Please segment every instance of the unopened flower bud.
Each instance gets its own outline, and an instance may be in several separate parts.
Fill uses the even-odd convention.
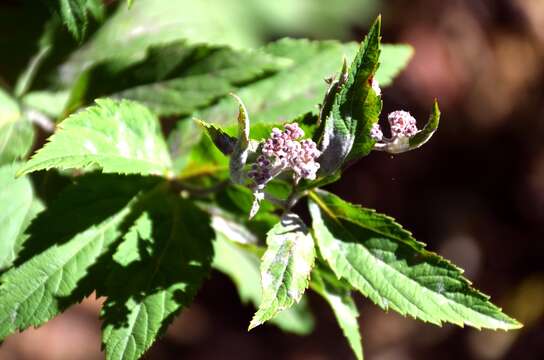
[[[373,125],[373,126],[371,129],[370,135],[373,140],[378,141],[376,142],[382,141],[383,137],[383,133],[379,124],[377,123]]]
[[[410,137],[414,136],[418,132],[416,120],[409,112],[405,111],[394,111],[388,115],[388,119],[391,129],[391,133],[394,138],[399,136]]]

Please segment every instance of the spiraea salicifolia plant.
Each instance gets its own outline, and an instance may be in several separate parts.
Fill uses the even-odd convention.
[[[32,90],[32,80],[54,43],[40,42],[44,47],[23,75],[13,94],[0,91],[0,205],[0,339],[33,326],[39,326],[94,292],[105,299],[101,313],[103,346],[107,359],[135,359],[141,357],[180,312],[188,305],[213,268],[230,276],[238,289],[242,300],[258,307],[248,329],[269,322],[288,332],[307,334],[314,324],[306,298],[310,290],[327,300],[357,359],[363,358],[357,309],[353,297],[357,292],[381,308],[437,325],[445,323],[509,331],[521,327],[473,287],[457,267],[429,250],[390,217],[349,202],[320,188],[339,179],[348,166],[375,150],[398,154],[418,148],[430,139],[438,127],[440,112],[435,102],[428,122],[420,130],[414,117],[402,110],[387,115],[388,129],[381,128],[382,90],[405,65],[412,53],[406,45],[381,45],[379,18],[361,45],[284,39],[255,50],[238,50],[222,45],[193,45],[184,40],[144,48],[136,41],[131,49],[116,48],[116,56],[128,55],[122,60],[92,53],[107,46],[108,31],[121,31],[155,2],[135,1],[131,10],[123,9],[66,62],[59,64],[59,77],[53,89]],[[26,161],[35,133],[55,128],[45,145]],[[231,126],[234,102],[228,93],[233,93],[239,109],[237,125]],[[179,119],[173,131],[161,130],[161,122]],[[307,203],[309,216],[296,214]],[[323,82],[335,69],[340,72]],[[96,104],[84,107],[97,96]]]

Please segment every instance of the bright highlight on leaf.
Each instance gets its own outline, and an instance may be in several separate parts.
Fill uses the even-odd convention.
[[[262,259],[261,268],[261,281],[263,292],[262,301],[249,326],[250,330],[277,315],[281,311],[290,307],[299,302],[309,283],[309,278],[315,259],[315,252],[313,240],[309,234],[306,226],[298,216],[292,213],[284,216],[279,223],[274,226],[267,235],[267,249]]]
[[[29,178],[25,177],[15,179],[15,173],[20,164],[16,163],[0,166],[0,203],[2,207],[0,214],[0,271],[8,267],[16,257],[24,242],[26,236],[24,232],[27,227],[36,214],[44,208],[39,200],[35,198],[34,191]]]
[[[0,90],[0,342],[13,333],[41,325],[93,293],[106,298],[101,313],[103,350],[107,359],[132,360],[140,358],[165,331],[175,317],[190,304],[213,267],[233,280],[243,303],[252,303],[257,309],[249,325],[250,330],[266,322],[301,336],[313,331],[314,322],[305,291],[309,288],[326,300],[357,360],[363,360],[359,315],[352,293],[355,289],[380,307],[436,325],[447,323],[478,328],[510,330],[522,327],[471,285],[456,266],[428,250],[392,218],[346,201],[319,188],[340,179],[345,168],[375,150],[398,154],[421,147],[433,136],[439,125],[440,111],[436,100],[427,123],[420,131],[415,118],[406,110],[388,114],[389,132],[378,125],[382,110],[382,92],[410,61],[414,50],[408,45],[381,45],[381,18],[377,18],[361,44],[286,38],[252,50],[242,46],[256,43],[256,37],[238,29],[248,9],[229,4],[164,0],[128,1],[116,10],[79,49],[69,54],[57,43],[56,20],[50,22],[38,45],[40,50],[14,88],[13,94]],[[104,19],[106,3],[101,0],[47,0],[76,40],[85,39],[89,17]],[[36,134],[52,133],[45,145],[26,161]],[[296,214],[302,201],[308,201],[311,228]],[[59,53],[67,60],[44,79],[40,72],[54,68]],[[237,103],[238,115],[235,126],[233,105],[229,92]],[[210,20],[202,23],[194,14],[205,14]],[[50,169],[59,171],[34,174]]]
[[[391,218],[373,211],[349,203],[330,193],[320,190],[312,193],[310,204],[314,233],[321,253],[335,274],[349,283],[379,306],[385,310],[390,308],[402,314],[439,325],[446,322],[478,328],[500,329],[507,330],[521,327],[520,323],[502,313],[500,309],[490,302],[488,297],[472,288],[469,281],[462,276],[462,271],[437,255],[424,249],[422,244],[415,241],[412,236]]]
[[[148,109],[137,103],[129,101],[115,101],[106,99],[96,101],[97,105],[88,108],[71,116],[58,125],[56,133],[48,139],[48,143],[34,155],[23,167],[19,172],[20,175],[40,170],[45,170],[53,168],[62,169],[99,169],[106,173],[154,175],[170,176],[172,163],[166,144],[161,133],[160,125],[157,119]]]

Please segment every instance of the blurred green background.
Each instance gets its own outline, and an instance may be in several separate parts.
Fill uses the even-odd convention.
[[[385,112],[405,108],[422,121],[434,96],[440,99],[443,115],[441,127],[431,142],[420,150],[393,157],[379,152],[363,159],[330,188],[349,200],[391,215],[429,246],[465,269],[468,277],[507,312],[525,324],[522,330],[508,333],[426,325],[391,313],[387,314],[358,296],[363,343],[367,360],[442,359],[543,359],[544,351],[544,0],[412,0],[349,0],[339,1],[311,0],[135,0],[130,10],[114,1],[105,1],[107,10],[90,23],[86,39],[74,54],[69,52],[80,45],[62,28],[51,34],[59,45],[39,73],[36,87],[57,86],[72,82],[78,73],[113,53],[126,64],[140,60],[149,45],[178,39],[253,48],[284,36],[361,41],[370,22],[380,12],[383,17],[385,43],[410,43],[417,52],[405,73],[384,94]],[[271,326],[245,332],[254,309],[240,304],[236,290],[225,276],[214,272],[192,307],[178,318],[165,335],[145,356],[149,359],[279,359],[302,360],[349,359],[353,357],[323,300],[311,295],[310,304],[316,315],[315,333],[304,337],[286,334]],[[10,337],[0,348],[0,359],[101,359],[98,316],[100,301],[91,297],[43,327]],[[40,37],[51,13],[37,1],[0,1],[0,85],[12,89],[18,76],[39,47]]]

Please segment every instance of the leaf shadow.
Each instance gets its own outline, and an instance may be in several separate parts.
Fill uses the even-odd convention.
[[[157,194],[156,198],[140,206],[131,214],[130,219],[125,225],[125,236],[113,246],[89,270],[87,279],[82,279],[81,283],[90,282],[99,274],[103,281],[97,288],[97,294],[108,297],[102,308],[103,327],[109,327],[116,330],[127,329],[139,310],[147,311],[147,305],[160,303],[164,312],[164,318],[160,319],[160,326],[157,331],[162,333],[178,313],[191,302],[201,283],[209,273],[213,256],[212,241],[215,237],[211,228],[209,217],[195,206],[187,201],[177,198],[173,198],[172,194]]]
[[[139,192],[156,184],[156,179],[133,176],[91,173],[77,178],[74,183],[66,188],[52,201],[48,207],[35,218],[24,232],[28,237],[24,242],[20,251],[14,263],[15,268],[50,248],[64,244],[77,235],[103,222],[120,211],[128,205],[130,201],[136,197]]]

